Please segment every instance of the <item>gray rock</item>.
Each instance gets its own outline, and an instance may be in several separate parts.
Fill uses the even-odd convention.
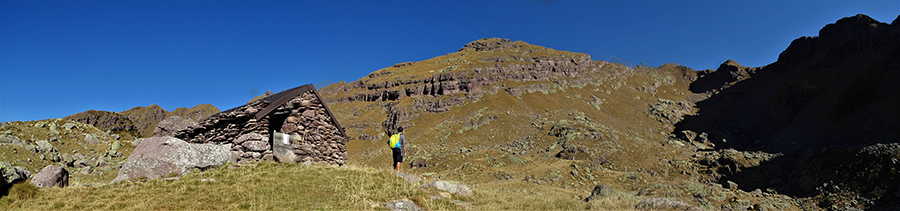
[[[79,173],[81,174],[84,175],[90,174],[92,171],[92,170],[91,166],[87,166],[82,168],[81,169]]]
[[[96,166],[95,162],[91,161],[90,159],[84,158],[82,159],[80,159],[74,162],[73,163],[73,167],[78,168],[88,167],[92,166]]]
[[[44,168],[33,177],[30,183],[40,188],[60,187],[61,188],[68,186],[68,182],[69,172],[65,168],[55,165],[51,165]]]
[[[71,167],[73,167],[76,159],[71,155],[67,153],[65,153],[60,156],[60,158],[64,165]]]
[[[473,195],[471,189],[466,186],[462,184],[454,184],[448,181],[436,181],[434,182],[428,183],[419,187],[425,189],[430,188],[434,188],[445,191],[455,194],[460,195],[465,195],[469,196]]]
[[[267,142],[268,142],[268,138],[257,133],[248,133],[240,136],[233,142],[236,144],[241,144],[246,141],[254,141],[263,140]]]
[[[68,131],[69,131],[73,128],[77,128],[77,125],[73,123],[69,122],[70,123],[65,123],[62,127]]]
[[[160,122],[154,130],[153,136],[173,136],[177,132],[181,130],[191,128],[189,127],[194,127],[199,126],[197,122],[191,119],[185,119],[179,116],[172,116]]]
[[[96,136],[92,134],[84,134],[84,140],[86,143],[93,144],[99,144],[100,142],[99,138]]]
[[[261,152],[265,151],[269,149],[269,145],[268,142],[262,141],[246,141],[241,144],[241,146],[242,146],[249,151]]]
[[[736,183],[731,181],[727,181],[727,188],[732,189],[738,189],[738,184]]]
[[[395,211],[418,211],[423,210],[414,203],[410,201],[396,201],[386,204],[384,207],[390,210]]]
[[[423,179],[417,176],[412,174],[408,174],[399,172],[396,172],[394,173],[408,182],[411,183],[415,183],[422,182],[423,180]]]
[[[12,136],[6,135],[0,135],[0,144],[10,144],[18,146],[23,146],[27,144],[27,143],[16,138]]]
[[[62,158],[61,158],[59,153],[49,153],[48,156],[47,156],[50,161],[54,162],[58,162],[62,161]]]
[[[31,151],[36,153],[38,152],[38,148],[34,145],[28,144],[30,145],[26,145],[25,148],[26,150]]]
[[[636,205],[634,209],[641,210],[672,210],[695,211],[705,211],[698,207],[679,201],[663,198],[649,198],[644,200],[643,200]]]
[[[4,162],[0,162],[0,187],[5,187],[9,184],[25,180],[31,177],[31,172],[24,167],[14,166],[10,163]]]
[[[51,144],[47,141],[42,140],[36,142],[37,148],[37,150],[41,153],[57,152],[58,150]]]
[[[122,145],[121,142],[117,141],[115,141],[110,147],[111,150],[116,150],[120,149]]]
[[[167,137],[155,137],[144,139],[139,146],[135,148],[127,160],[121,168],[118,175],[113,183],[136,178],[145,177],[149,179],[161,178],[173,173],[179,175],[183,175],[194,169],[206,169],[216,167],[235,160],[231,152],[231,148],[230,144],[223,145],[205,144],[194,144],[188,143],[180,139],[166,136]]]
[[[142,141],[143,140],[145,139],[143,138],[138,138],[134,140],[131,143],[132,146],[138,146]]]
[[[61,133],[57,130],[59,129],[57,125],[55,123],[51,123],[49,129],[51,133],[51,134],[58,135]]]
[[[597,185],[592,191],[591,195],[584,199],[585,202],[589,202],[589,201],[603,198],[611,196],[614,192],[614,190],[611,186],[607,185]]]

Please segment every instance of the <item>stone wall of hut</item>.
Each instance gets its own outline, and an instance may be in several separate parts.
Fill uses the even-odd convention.
[[[231,144],[232,152],[239,162],[266,160],[278,160],[282,162],[304,162],[323,163],[343,165],[347,157],[345,144],[347,140],[338,129],[333,118],[328,113],[322,103],[311,90],[293,98],[279,107],[268,115],[259,119],[255,118],[256,113],[261,111],[271,103],[266,98],[249,103],[245,105],[224,111],[210,117],[200,122],[198,126],[176,132],[175,137],[195,143]],[[287,134],[290,138],[282,138],[281,133]],[[285,139],[288,143],[284,144]]]

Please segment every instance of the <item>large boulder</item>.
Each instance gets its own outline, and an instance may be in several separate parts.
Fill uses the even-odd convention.
[[[131,179],[144,177],[149,179],[160,178],[173,174],[183,175],[194,169],[206,169],[222,165],[230,161],[234,161],[231,151],[232,146],[229,144],[222,145],[206,144],[194,144],[188,143],[180,139],[168,136],[162,137],[153,137],[144,139],[135,149],[121,168],[118,175],[113,183]]]
[[[186,119],[179,116],[172,116],[165,119],[158,123],[157,127],[154,129],[153,136],[173,136],[177,131],[189,128],[193,126],[197,126],[198,124],[197,122],[191,119]]]
[[[68,182],[69,172],[64,168],[60,166],[53,165],[49,165],[44,168],[33,177],[30,183],[40,188],[60,187],[61,188],[68,186]]]
[[[10,163],[4,162],[0,162],[0,188],[4,188],[13,183],[25,180],[31,177],[31,172],[24,167],[14,166]]]
[[[592,191],[590,196],[589,196],[583,201],[588,202],[589,202],[593,200],[605,198],[613,195],[615,191],[611,186],[607,185],[597,185]]]
[[[448,181],[436,181],[434,182],[428,183],[419,187],[425,189],[430,188],[434,188],[452,193],[452,194],[472,196],[473,194],[471,189],[466,186],[462,184],[458,184],[452,183]]]
[[[101,141],[96,135],[90,134],[84,134],[84,142],[91,144],[100,144],[101,142]]]
[[[42,140],[40,141],[36,141],[37,149],[40,153],[45,153],[56,152],[59,150],[56,148],[46,140]]]

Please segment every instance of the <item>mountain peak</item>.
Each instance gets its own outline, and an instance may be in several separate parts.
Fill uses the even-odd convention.
[[[858,14],[854,16],[842,18],[834,23],[827,25],[820,30],[819,36],[827,39],[836,38],[842,39],[846,37],[857,37],[861,35],[870,36],[888,28],[889,28],[889,24],[880,22],[864,14]]]
[[[726,60],[724,63],[720,65],[719,69],[721,69],[724,67],[722,66],[727,66],[744,67],[735,61],[731,59]]]
[[[843,18],[822,28],[819,32],[819,36],[815,37],[802,37],[794,40],[788,47],[779,57],[778,62],[782,63],[792,61],[796,61],[813,58],[838,57],[843,57],[851,54],[875,50],[882,47],[884,41],[896,40],[897,31],[892,29],[891,25],[876,20],[863,14],[856,14],[858,15]]]

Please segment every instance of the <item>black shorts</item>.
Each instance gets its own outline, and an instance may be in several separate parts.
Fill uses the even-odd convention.
[[[398,163],[403,162],[402,148],[391,148],[393,156],[393,159],[394,163]]]

